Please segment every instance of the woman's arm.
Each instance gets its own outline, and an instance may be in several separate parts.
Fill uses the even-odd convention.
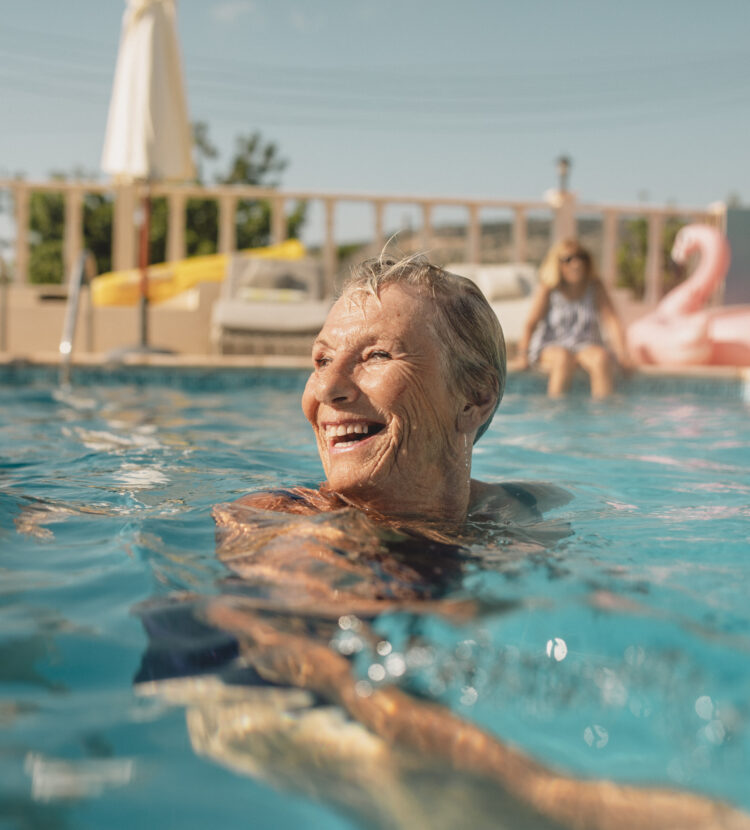
[[[636,828],[677,828],[681,830],[750,830],[750,816],[727,805],[694,794],[663,788],[642,788],[601,780],[581,780],[559,773],[539,763],[441,705],[414,698],[403,691],[389,686],[374,688],[363,694],[350,662],[328,646],[280,626],[277,618],[266,618],[222,596],[210,603],[205,613],[210,623],[237,636],[243,657],[266,681],[307,690],[342,708],[355,721],[383,740],[392,751],[405,751],[417,758],[446,764],[457,773],[486,780],[505,792],[504,816],[498,818],[498,825],[579,830],[632,830]],[[505,820],[517,812],[519,823],[505,824]]]
[[[518,345],[518,355],[509,367],[516,370],[524,370],[529,368],[528,350],[532,335],[536,327],[546,314],[548,309],[550,289],[543,285],[539,285],[536,289]]]
[[[599,281],[597,285],[597,309],[611,345],[620,364],[624,368],[631,368],[633,364],[628,353],[625,330],[608,293],[603,283]]]

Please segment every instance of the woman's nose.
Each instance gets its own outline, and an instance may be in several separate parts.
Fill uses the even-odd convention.
[[[332,404],[343,404],[352,402],[357,398],[358,390],[353,378],[351,368],[344,360],[333,360],[318,377],[317,398],[321,403]]]

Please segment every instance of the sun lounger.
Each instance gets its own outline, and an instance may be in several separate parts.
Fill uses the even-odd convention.
[[[322,300],[322,275],[320,266],[314,259],[282,260],[236,255],[230,258],[221,293],[212,310],[212,341],[215,351],[222,354],[255,354],[259,353],[308,354],[314,336],[321,328],[331,304],[330,300]]]
[[[530,308],[533,294],[538,282],[537,268],[529,263],[488,264],[454,263],[446,266],[446,270],[473,280],[482,291],[501,322],[506,342],[513,343],[518,342]]]

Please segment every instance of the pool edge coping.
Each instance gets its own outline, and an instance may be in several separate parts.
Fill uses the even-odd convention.
[[[191,369],[291,369],[308,370],[312,368],[310,358],[292,355],[195,355],[175,354],[131,355],[115,360],[105,355],[93,354],[79,354],[71,362],[71,368],[105,368],[152,367],[160,369],[180,368]],[[650,377],[668,377],[672,378],[733,380],[750,384],[750,367],[738,366],[639,366],[632,374]],[[28,355],[0,354],[0,367],[43,367],[49,369],[59,369],[62,364],[61,356],[54,353]],[[509,370],[508,375],[522,374],[514,370]]]

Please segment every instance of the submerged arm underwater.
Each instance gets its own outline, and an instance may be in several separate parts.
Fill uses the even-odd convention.
[[[614,830],[637,828],[676,828],[708,830],[715,828],[750,828],[750,817],[730,807],[693,794],[664,789],[637,788],[606,781],[583,781],[556,773],[538,763],[440,705],[418,700],[396,688],[379,688],[364,696],[359,690],[348,660],[307,637],[287,632],[257,614],[219,600],[206,611],[210,622],[237,635],[242,655],[265,679],[311,692],[338,706],[392,750],[415,754],[429,765],[440,764],[456,773],[477,779],[477,785],[494,785],[495,807],[501,807],[503,814],[492,813],[490,826],[542,828],[560,827]],[[443,826],[435,815],[429,826]],[[472,823],[481,825],[481,816],[471,816]],[[384,758],[384,769],[391,762]]]
[[[625,828],[750,829],[750,817],[725,804],[694,794],[663,788],[639,787],[602,780],[581,780],[546,767],[445,707],[391,686],[363,686],[351,661],[332,647],[335,622],[344,615],[357,615],[364,639],[378,640],[366,621],[392,611],[443,615],[461,622],[471,618],[478,608],[470,599],[443,597],[447,589],[458,582],[461,569],[460,546],[423,539],[428,561],[409,561],[408,553],[417,551],[416,539],[390,527],[379,527],[360,512],[346,508],[323,514],[299,507],[296,514],[255,507],[270,502],[254,499],[215,508],[218,531],[217,557],[237,576],[226,584],[227,594],[202,598],[200,616],[212,626],[231,635],[237,643],[238,662],[281,693],[309,695],[284,715],[284,706],[262,704],[251,688],[245,701],[237,685],[192,698],[188,722],[195,749],[235,769],[339,804],[370,826],[450,828],[468,820],[475,827],[617,829]]]

